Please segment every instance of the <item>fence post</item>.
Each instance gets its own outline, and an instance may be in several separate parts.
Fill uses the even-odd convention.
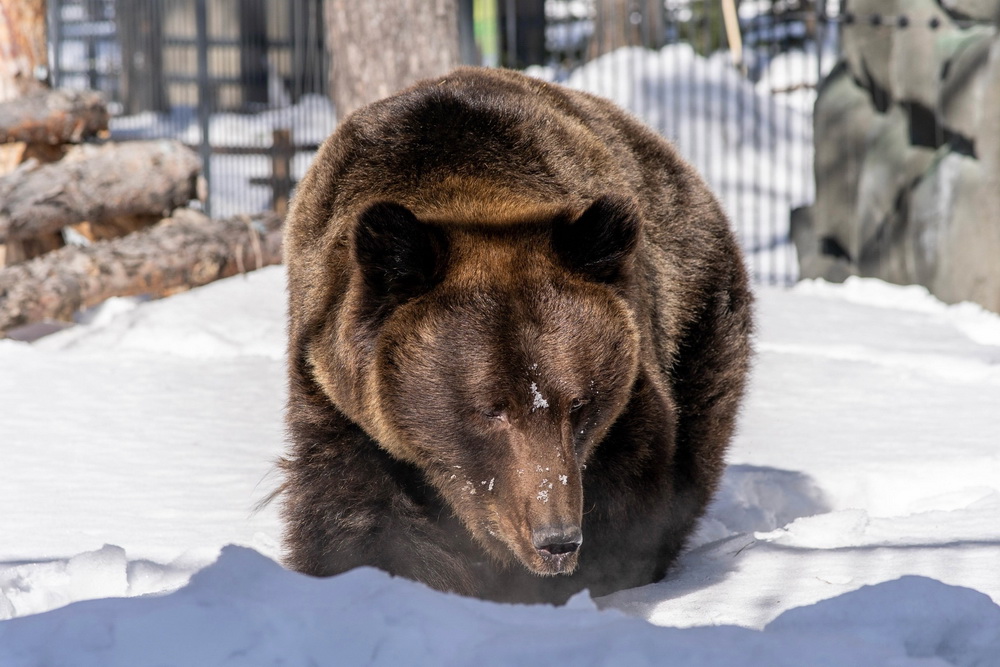
[[[62,30],[62,8],[61,3],[57,0],[53,0],[48,3],[49,25],[49,41],[52,45],[52,57],[49,63],[49,79],[50,85],[54,88],[59,87],[61,83]]]
[[[96,40],[93,35],[88,35],[85,39],[86,47],[87,73],[88,87],[92,90],[99,90],[98,74],[97,69],[97,47]],[[85,7],[87,19],[92,22],[96,22],[101,18],[101,5],[99,0],[87,0]]]
[[[823,79],[823,55],[825,44],[827,25],[826,26],[827,16],[826,0],[817,0],[816,5],[817,22],[816,27],[816,47],[817,73],[816,86],[817,94]]]
[[[212,153],[209,134],[209,130],[211,111],[211,95],[208,66],[208,28],[206,0],[196,0],[196,21],[198,106],[198,117],[200,132],[199,154],[202,161],[202,171],[207,187],[207,194],[204,204],[205,213],[210,216],[212,197],[211,157]]]
[[[272,166],[271,184],[273,193],[272,198],[273,209],[282,219],[286,215],[292,186],[291,171],[291,162],[295,151],[292,139],[292,133],[290,129],[274,129],[272,135],[272,148],[271,152]]]

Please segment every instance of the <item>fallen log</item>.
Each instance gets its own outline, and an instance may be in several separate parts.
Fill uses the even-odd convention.
[[[55,90],[40,88],[24,96],[0,103],[0,143],[23,142],[31,144],[57,145],[67,143],[77,143],[108,131],[109,113],[101,95],[93,91],[73,91],[61,89]]]
[[[151,227],[124,237],[83,246],[67,246],[32,260],[0,270],[0,338],[13,329],[38,322],[55,320],[70,321],[76,311],[96,305],[111,297],[140,295],[163,296],[281,261],[281,218],[272,214],[215,221],[191,209],[179,209],[173,216]]]
[[[169,215],[171,211],[201,197],[199,180],[200,161],[193,151],[176,141],[159,140],[75,146],[59,161],[48,165],[29,160],[9,174],[0,177],[0,244],[7,244],[7,265],[32,258],[23,245],[34,239],[59,232],[63,227],[86,221],[92,225],[111,224],[119,218],[155,216],[155,220]]]

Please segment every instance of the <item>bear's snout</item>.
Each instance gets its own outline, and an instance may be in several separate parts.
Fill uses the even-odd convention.
[[[552,526],[532,531],[532,543],[544,563],[556,573],[563,573],[571,571],[575,566],[575,560],[572,556],[576,554],[582,543],[583,537],[580,527],[576,526],[569,527],[559,526]]]

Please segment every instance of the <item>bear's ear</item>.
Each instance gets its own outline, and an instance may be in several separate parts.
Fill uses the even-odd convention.
[[[595,200],[577,219],[561,219],[556,221],[553,227],[552,245],[561,262],[568,268],[598,282],[614,282],[621,276],[638,242],[639,218],[634,202],[626,196],[605,195]]]
[[[362,273],[365,283],[378,299],[386,299],[400,303],[425,292],[435,285],[442,276],[446,258],[447,240],[443,231],[436,227],[421,222],[405,207],[394,203],[382,202],[371,205],[359,217],[353,239],[354,258]]]

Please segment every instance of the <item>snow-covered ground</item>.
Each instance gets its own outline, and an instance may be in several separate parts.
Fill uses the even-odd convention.
[[[515,664],[563,662],[576,665],[1000,665],[1000,318],[968,305],[944,306],[921,290],[857,279],[841,286],[807,282],[791,290],[760,288],[758,352],[749,393],[721,492],[689,550],[666,581],[593,601],[581,594],[566,608],[505,606],[447,595],[367,569],[320,581],[285,571],[278,564],[280,527],[274,506],[254,508],[278,483],[271,466],[282,450],[284,270],[276,266],[156,302],[114,301],[90,322],[29,344],[0,340],[0,620],[0,666],[38,665]]]

